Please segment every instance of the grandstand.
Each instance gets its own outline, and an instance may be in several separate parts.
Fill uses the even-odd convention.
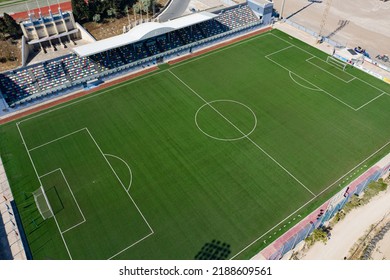
[[[81,89],[88,81],[98,78],[102,80],[154,64],[158,61],[164,61],[181,54],[187,53],[217,40],[262,26],[263,22],[252,10],[248,5],[238,5],[213,12],[202,12],[193,14],[163,23],[150,22],[138,26],[127,33],[114,37],[74,48],[73,53],[11,71],[0,74],[0,92],[9,107],[12,108],[34,102],[44,96],[48,96],[54,93],[61,93],[65,91]]]

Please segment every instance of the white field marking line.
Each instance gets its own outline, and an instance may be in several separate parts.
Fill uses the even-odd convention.
[[[305,61],[316,67],[338,79],[344,82],[345,83],[349,83],[355,79],[357,78],[344,71],[341,72],[348,74],[352,77],[351,79],[347,81],[328,71],[322,68],[322,67],[311,61],[311,59],[316,58],[326,63],[326,61],[324,61],[318,58],[313,56]],[[338,70],[342,71],[339,69],[338,69]]]
[[[55,169],[43,175],[38,176],[41,178],[51,174],[60,170],[62,168],[58,168],[56,169]]]
[[[71,227],[61,232],[63,234],[68,231],[75,228],[80,225],[86,222],[86,219],[84,214],[81,209],[77,200],[66,178],[61,168],[58,168],[41,176],[39,177],[41,178],[49,175],[55,172],[56,172],[60,171],[64,180],[65,181],[72,196],[76,204],[81,215],[83,219],[84,220]]]
[[[102,151],[100,147],[89,131],[88,128],[84,127],[86,128],[80,129],[72,133],[70,133],[65,136],[59,137],[42,145],[38,146],[41,147],[54,142],[81,131],[83,130],[87,131],[89,135],[95,144],[105,160],[108,164],[119,182],[122,186],[132,202],[140,214],[151,231],[151,235],[155,232],[153,230],[142,213],[137,205],[126,189],[124,185],[114,170]],[[21,135],[23,144],[25,146],[32,163],[33,163],[30,153],[25,144],[25,142],[22,134],[19,127],[19,123],[17,123],[18,130]],[[66,244],[63,234],[63,233],[60,228],[56,219],[55,216],[53,216],[56,222],[59,231],[64,242],[64,244]],[[42,183],[37,172],[34,163],[33,165],[34,169],[37,175],[41,185],[42,185]],[[72,259],[70,252],[67,246],[68,245],[65,245],[67,250],[70,257]],[[133,245],[131,245],[127,248],[129,248]],[[39,147],[34,148],[35,149]],[[148,236],[150,235],[149,233]]]
[[[317,196],[309,189],[298,179],[290,172],[275,159],[256,143],[248,136],[243,132],[234,124],[221,113],[201,96],[187,84],[176,75],[173,72],[169,71],[173,76],[177,79],[199,98],[208,105],[212,109],[224,119],[246,138],[275,163],[282,169],[291,177],[315,197]]]
[[[62,136],[55,139],[47,142],[41,145],[39,145],[33,148],[29,149],[30,152],[36,149],[40,148],[44,146],[52,143],[62,139],[79,132],[83,130],[85,130],[85,128],[83,128],[75,131]]]
[[[318,91],[322,91],[321,89],[317,88],[311,88],[304,85],[303,85],[295,80],[292,76],[292,74],[297,76],[300,77],[294,73],[290,71],[289,70],[289,75],[290,77],[293,81],[294,82],[300,86],[309,90]]]
[[[222,99],[220,100],[215,100],[207,103],[203,105],[199,108],[195,114],[195,123],[197,127],[202,133],[211,138],[216,140],[225,141],[235,141],[240,140],[253,133],[257,126],[258,121],[256,116],[252,109],[248,106],[240,102],[232,100]],[[202,130],[198,123],[197,119],[198,115],[202,108],[216,102],[229,102],[238,104],[249,110],[252,114],[255,120],[254,125],[251,131],[244,135],[240,137],[232,138],[223,138],[215,137],[209,134]]]
[[[207,57],[227,50],[238,46],[265,36],[267,36],[271,33],[269,32],[260,34],[248,39],[244,39],[244,40],[225,47],[223,47],[217,50],[211,51],[205,54],[201,54],[200,56],[193,59],[188,60],[172,66],[169,68],[164,70],[160,70],[157,72],[144,74],[143,76],[134,78],[125,82],[118,84],[101,91],[97,93],[93,93],[87,96],[78,98],[72,102],[67,103],[61,106],[56,107],[21,120],[16,124],[20,124],[31,119],[33,119],[52,112],[59,110],[78,103],[94,98],[103,94],[125,86],[133,84],[143,80],[166,72],[170,69],[174,69],[193,62]]]
[[[314,197],[312,198],[292,213],[280,222],[271,228],[266,232],[262,235],[256,239],[233,256],[231,259],[233,259],[239,255],[255,243],[271,232],[273,230],[281,224],[299,211],[316,198],[325,192],[329,189],[334,186],[341,180],[354,170],[356,169],[380,151],[390,144],[390,140],[388,142],[359,163],[354,167],[332,183],[327,187],[324,189]],[[301,218],[301,215],[297,215],[297,216]],[[365,168],[368,165],[364,165]],[[279,227],[279,231],[281,230]]]
[[[111,87],[98,93],[87,96],[68,103],[64,105],[45,111],[39,114],[34,115],[24,119],[16,123],[19,133],[21,136],[23,144],[25,145],[24,139],[19,127],[21,123],[41,116],[50,113],[84,101],[98,96],[124,86],[129,85],[153,76],[163,73],[167,71],[198,60],[223,51],[245,43],[262,37],[268,35],[272,35],[283,41],[300,49],[301,48],[287,41],[272,33],[268,32],[269,33],[260,34],[252,38],[244,40],[238,43],[220,49],[200,56],[200,57],[187,61],[171,67],[165,70],[161,70],[158,72],[147,74],[144,76],[130,80],[126,82]],[[71,255],[65,241],[61,233],[61,236],[70,257],[72,259]],[[31,161],[36,174],[38,176],[35,166],[31,158],[31,156],[26,148],[28,154]],[[379,90],[380,89],[357,77],[356,78],[369,85]],[[389,144],[389,142],[372,155],[375,154]],[[288,71],[288,69],[274,61],[272,61]],[[294,73],[292,73],[309,83],[315,86],[298,75]],[[336,99],[338,99],[326,92],[325,93],[327,94]],[[313,55],[313,54],[308,51],[301,49],[304,51]],[[332,185],[328,186],[324,191],[331,187]],[[390,96],[390,93],[385,92],[385,94]],[[347,104],[344,104],[351,108],[357,111]],[[245,249],[236,254],[236,255],[240,254]],[[343,178],[344,176],[340,177]],[[58,228],[58,222],[57,225]]]
[[[372,102],[384,95],[387,94],[383,92],[383,93],[379,95],[371,100],[367,102],[358,108],[356,109],[359,110],[367,105]]]
[[[80,206],[70,186],[61,168],[60,167],[60,171],[69,189],[74,200],[75,201],[78,208],[83,218],[83,221],[71,227],[66,230],[63,231],[63,233],[64,233],[72,229],[73,229],[78,226],[87,221],[84,214],[80,207]]]
[[[94,138],[90,132],[88,128],[86,128],[87,131],[93,141],[111,169],[119,182],[122,186],[128,196],[133,203],[136,208],[146,224],[149,228],[151,232],[147,235],[141,239],[131,244],[119,252],[115,254],[109,258],[107,259],[111,259],[121,253],[130,248],[141,241],[153,234],[154,234],[154,232],[152,228],[139,208],[127,190],[123,183],[120,179],[110,163],[104,154]]]
[[[351,109],[355,111],[357,111],[357,109],[353,107],[336,97],[311,82],[310,82],[292,71],[279,63],[266,56],[266,58],[276,64],[280,67],[284,69],[289,72],[293,72],[292,73],[300,78],[314,87],[318,88],[319,89],[323,92],[341,103]]]
[[[374,101],[383,95],[389,93],[387,93],[376,87],[371,84],[367,83],[367,82],[356,77],[348,73],[349,75],[353,77],[352,79],[345,83],[348,83],[356,79],[363,82],[381,92],[382,93],[378,95],[356,109],[356,111],[360,110],[368,104]],[[325,69],[324,71],[326,71]],[[337,77],[336,75],[335,77]],[[390,94],[389,95],[390,97]]]
[[[266,55],[265,57],[268,58],[266,57],[271,56],[278,53],[288,49],[292,47],[294,47],[294,46],[290,44],[290,45],[286,47],[271,53]]]
[[[287,43],[292,45],[301,50],[313,56],[317,56],[312,53],[286,40],[281,38],[273,33],[266,33],[273,36]],[[353,76],[358,80],[363,81],[361,82],[365,83],[370,86],[378,90],[378,91],[388,93],[386,94],[390,95],[390,93],[387,92],[375,86],[370,83],[369,83],[364,80],[359,78],[352,74],[348,73],[349,74],[352,76]]]
[[[130,179],[129,186],[128,185],[127,191],[129,191],[132,184],[133,175],[131,169],[127,163],[126,161],[125,161],[121,158],[117,156],[110,154],[104,154],[107,158],[107,156],[116,158],[117,159],[118,159],[124,163],[127,167],[129,171],[130,175]]]
[[[134,201],[131,196],[126,190],[126,188],[115,171],[110,163],[105,156],[100,147],[90,132],[88,128],[86,128],[87,133],[88,133],[102,155],[107,163],[109,165],[115,176],[126,192],[128,196],[134,204],[147,225],[148,225],[149,229],[153,232],[153,230],[140,210],[137,205]]]
[[[63,234],[77,227],[86,222],[86,220],[82,221],[73,226],[72,226],[69,228],[63,231],[62,230],[62,234]]]
[[[307,60],[309,60],[315,57],[318,59],[324,61],[313,54],[279,37],[278,36],[271,33],[271,34],[275,36],[281,40],[288,43],[292,46],[296,47],[298,49],[311,55],[311,57],[305,61],[311,63]],[[351,81],[356,79],[361,81],[374,88],[382,93],[384,92],[390,96],[388,93],[357,77],[349,73],[346,73],[349,75],[354,78],[347,82],[343,80],[345,83],[349,83]],[[355,111],[357,111],[365,106],[363,106],[363,105],[356,109],[333,95],[325,90],[321,89],[323,92],[334,98],[342,103]],[[303,78],[299,76],[285,67],[268,57],[270,55],[266,55],[265,57],[281,67],[303,79]],[[375,97],[372,100],[368,101],[369,103],[374,100],[381,96],[379,95]],[[310,64],[312,64],[320,68],[321,70],[326,71],[320,67],[312,63]],[[309,83],[314,86],[315,86],[313,83]],[[307,80],[304,81],[308,82]],[[317,87],[319,88],[320,87],[316,86]]]
[[[33,161],[30,153],[28,149],[27,148],[24,138],[19,126],[19,123],[16,124],[20,135],[25,148],[31,162],[36,175],[39,182],[42,187],[43,185],[39,176],[37,170]],[[54,219],[59,232],[65,247],[70,259],[72,260],[72,256],[66,242],[64,237],[62,233],[55,215],[53,215],[53,217]]]
[[[269,234],[278,227],[293,216],[302,209],[318,197],[316,196],[309,200],[304,204],[281,221],[267,231],[263,234],[250,243],[245,247],[229,259],[231,260],[235,259],[235,258],[250,247],[261,239],[265,236]],[[279,228],[278,231],[279,231],[283,228]]]
[[[139,240],[127,247],[117,253],[109,258],[108,260],[110,260],[114,258],[122,253],[127,250],[141,242],[153,234],[155,233],[153,232],[150,233],[141,239]]]
[[[340,69],[340,66],[343,65],[343,68],[341,68],[342,70],[343,71],[347,73],[345,70],[348,65],[349,64],[338,64],[335,60],[331,59],[327,59],[326,62],[327,63],[335,67]],[[353,75],[353,79],[356,79],[355,75],[354,77]],[[348,74],[352,76],[352,75],[348,73]]]
[[[365,83],[370,86],[378,90],[379,91],[384,93],[390,96],[390,93],[385,91],[384,90],[377,87],[369,83],[364,80],[357,78],[358,79],[364,83]]]

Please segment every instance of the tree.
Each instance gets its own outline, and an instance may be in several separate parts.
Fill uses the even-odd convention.
[[[136,13],[140,13],[141,12],[145,13],[149,10],[150,11],[149,7],[152,0],[139,0],[138,2],[133,5],[133,9],[134,9]]]
[[[112,2],[112,3],[111,7],[115,10],[114,14],[118,17],[122,16],[126,14],[125,11],[125,7],[127,3],[127,1],[123,0],[111,0]]]
[[[103,1],[99,0],[88,0],[88,6],[89,16],[89,20],[94,20],[95,22],[94,17],[98,13],[101,17],[102,20],[105,16],[107,12],[107,11],[111,6],[111,5],[108,0]]]
[[[86,3],[87,0],[71,0],[73,11],[76,21],[83,22],[89,21],[93,21],[96,14],[100,14],[102,21],[107,17],[112,17],[114,16],[118,18],[127,15],[127,11],[126,7],[130,6],[135,3],[144,0],[90,0]],[[152,3],[157,1],[155,0],[146,0],[145,5],[150,5],[152,8]],[[147,10],[146,6],[145,6],[144,10]],[[149,12],[153,9],[149,8]]]
[[[100,1],[90,0],[88,0],[88,5],[89,19],[91,19],[91,18],[95,21],[93,18],[94,18],[94,17],[97,13],[99,3],[101,3]]]
[[[75,17],[76,21],[81,21],[79,22],[85,21],[90,19],[89,7],[88,6],[84,0],[71,0],[72,7],[73,13]]]
[[[117,14],[115,9],[113,8],[111,8],[106,11],[107,12],[107,16],[110,17],[116,16],[116,14]]]
[[[92,18],[94,22],[100,22],[101,18],[100,14],[95,14]]]
[[[3,25],[3,29],[5,26],[5,30],[4,31],[9,34],[12,38],[16,39],[21,37],[22,33],[21,27],[20,26],[11,16],[6,13],[5,12],[2,19]]]
[[[326,244],[327,240],[328,240],[328,236],[326,232],[320,228],[316,228],[305,240],[305,241],[308,247],[311,247],[315,242],[320,241]]]
[[[143,12],[150,12],[148,13],[152,12],[153,8],[154,7],[152,6],[156,4],[156,0],[140,0]]]
[[[8,34],[7,29],[4,19],[1,16],[0,18],[0,40],[4,40],[6,37],[7,32]]]
[[[7,27],[4,19],[2,18],[4,17],[0,17],[0,33],[6,33],[7,31]]]

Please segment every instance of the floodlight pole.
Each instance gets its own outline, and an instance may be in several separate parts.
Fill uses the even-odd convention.
[[[28,12],[28,15],[31,22],[33,21],[31,11],[28,6],[27,1],[26,4]]]
[[[129,14],[129,6],[126,6],[127,16],[128,19],[129,29],[131,28],[131,24]]]
[[[140,9],[139,7],[140,11],[141,23],[143,23],[143,19],[142,12],[143,5],[140,4],[142,3],[140,0],[139,5]]]
[[[135,5],[133,5],[133,14],[134,12],[135,25],[137,25],[137,16],[136,12]]]
[[[279,15],[279,16],[280,21],[283,17],[283,13],[285,4],[285,0],[283,0],[281,8],[281,11]]]
[[[41,21],[42,19],[42,14],[40,6],[38,2],[38,0],[36,0],[36,1],[38,8]]]

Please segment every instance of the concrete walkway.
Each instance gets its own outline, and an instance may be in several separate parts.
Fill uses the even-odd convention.
[[[9,251],[1,253],[0,257],[2,256],[8,259],[12,258],[25,260],[26,258],[22,242],[20,238],[20,234],[16,224],[15,216],[12,209],[11,204],[13,197],[6,174],[4,168],[1,158],[0,159],[0,212],[1,217],[0,222],[4,223],[3,224],[0,233],[4,236],[0,236],[1,242],[3,246],[8,246],[8,248],[0,248],[0,249]]]
[[[188,7],[191,0],[171,0],[167,7],[158,17],[159,21],[163,22],[182,16],[185,12]]]

